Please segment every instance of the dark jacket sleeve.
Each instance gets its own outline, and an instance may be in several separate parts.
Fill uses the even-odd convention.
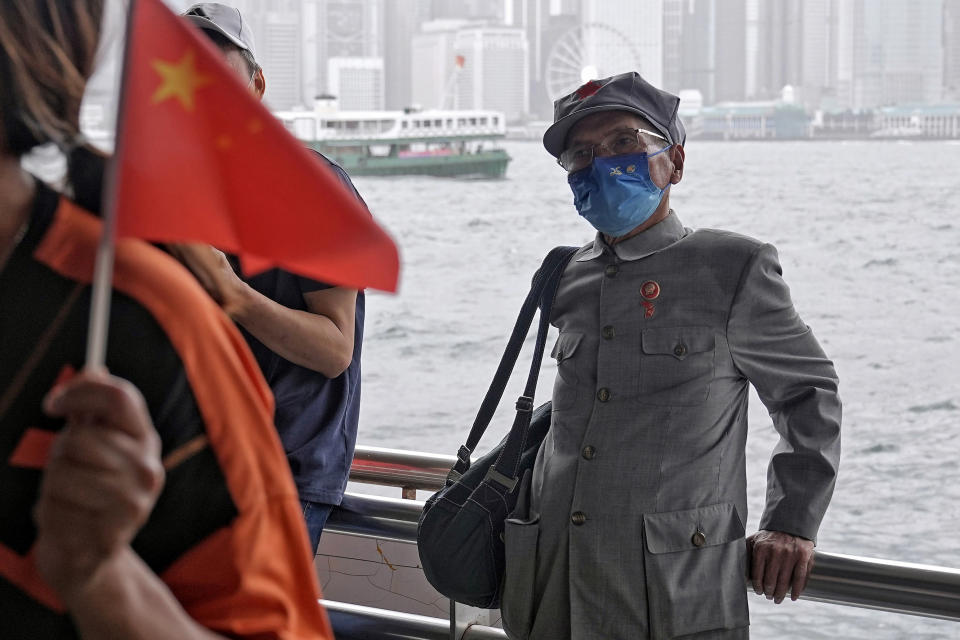
[[[728,340],[735,365],[754,386],[770,414],[781,439],[774,450],[768,469],[766,506],[760,522],[760,529],[780,531],[814,540],[833,492],[839,464],[841,409],[836,372],[812,332],[795,311],[774,246],[764,245],[758,248],[745,268],[732,306],[728,323]]]

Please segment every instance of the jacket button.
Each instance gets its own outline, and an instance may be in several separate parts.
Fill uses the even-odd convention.
[[[619,266],[615,264],[611,264],[606,266],[604,272],[607,277],[612,278],[616,276],[619,271]]]
[[[572,514],[571,518],[572,524],[579,526],[585,523],[587,519],[587,515],[582,512],[578,511]]]
[[[611,394],[608,388],[600,388],[597,393],[597,397],[600,402],[607,402],[610,398]]]
[[[587,445],[582,451],[582,457],[587,460],[591,460],[594,458],[596,451],[594,447]]]
[[[696,547],[703,547],[706,543],[706,538],[704,532],[699,530],[695,533],[694,533],[691,539],[692,544]]]
[[[684,344],[680,343],[680,344],[676,345],[673,351],[674,355],[679,357],[684,356],[687,352],[687,348]]]
[[[614,326],[608,325],[602,328],[601,334],[603,338],[607,340],[614,338],[615,334]]]

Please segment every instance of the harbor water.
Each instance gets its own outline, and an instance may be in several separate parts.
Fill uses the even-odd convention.
[[[960,142],[704,142],[690,141],[684,180],[672,189],[671,204],[686,226],[725,228],[776,244],[796,306],[837,366],[844,404],[843,455],[835,496],[821,528],[818,547],[825,551],[960,568],[960,234]],[[533,273],[548,249],[559,244],[581,244],[592,238],[591,228],[576,214],[564,173],[537,142],[515,142],[505,145],[513,160],[503,181],[425,178],[358,178],[355,183],[377,218],[392,232],[402,250],[402,286],[397,296],[368,293],[360,444],[453,454],[464,440],[498,362]],[[960,624],[808,602],[774,604],[751,594],[752,635],[756,638],[825,638],[887,639],[960,638]],[[748,533],[755,530],[764,504],[766,465],[777,438],[765,409],[754,393],[750,409]],[[496,419],[480,448],[490,448],[506,431],[529,357],[532,334]],[[546,357],[536,401],[548,400],[556,366]]]

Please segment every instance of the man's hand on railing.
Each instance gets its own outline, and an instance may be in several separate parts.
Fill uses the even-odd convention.
[[[778,604],[783,600],[789,587],[791,591],[791,600],[797,600],[805,588],[814,563],[814,542],[782,532],[761,530],[746,539],[750,562],[750,577],[755,593],[764,595]]]

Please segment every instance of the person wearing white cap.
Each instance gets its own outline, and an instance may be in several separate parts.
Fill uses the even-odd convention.
[[[685,228],[669,204],[670,192],[685,175],[685,131],[677,115],[679,98],[650,85],[636,72],[589,82],[555,102],[555,123],[544,133],[544,145],[566,172],[577,211],[598,231],[595,239],[580,249],[563,272],[550,319],[560,332],[552,354],[559,366],[552,397],[552,422],[533,471],[527,512],[512,514],[506,529],[507,565],[501,606],[505,630],[512,639],[747,639],[749,621],[745,580],[749,566],[754,589],[779,603],[790,590],[794,599],[803,591],[813,562],[813,543],[834,487],[839,462],[841,408],[836,370],[794,308],[773,246],[733,232]],[[781,438],[769,465],[766,507],[757,533],[745,540],[747,400],[750,383],[757,389]]]

